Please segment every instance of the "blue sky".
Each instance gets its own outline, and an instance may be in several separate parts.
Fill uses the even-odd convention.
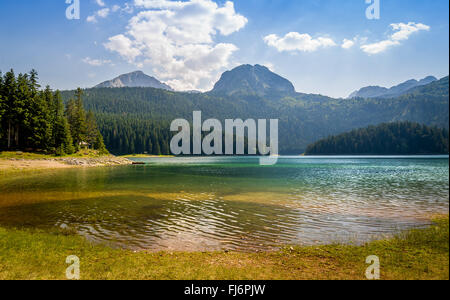
[[[66,19],[66,9],[69,5],[63,0],[40,1],[26,0],[4,1],[0,3],[0,70],[5,71],[13,67],[18,72],[26,72],[33,68],[38,70],[42,83],[60,89],[72,89],[78,87],[89,87],[126,72],[142,70],[179,90],[210,89],[223,71],[244,63],[266,65],[279,74],[291,80],[299,92],[318,93],[335,97],[345,97],[355,90],[367,85],[391,86],[411,78],[419,79],[431,74],[439,78],[449,74],[449,0],[426,1],[380,0],[380,19],[370,20],[366,18],[366,9],[369,5],[363,0],[238,0],[232,2],[207,0],[172,1],[164,0],[80,0],[80,20]]]

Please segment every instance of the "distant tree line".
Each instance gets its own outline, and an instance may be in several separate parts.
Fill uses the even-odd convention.
[[[329,137],[319,141],[307,147],[306,155],[402,155],[425,154],[449,154],[449,134],[448,130],[435,127],[431,127],[411,122],[396,122],[394,123],[386,123],[376,126],[370,126],[364,129],[358,129],[351,132]]]
[[[83,147],[87,147],[98,150],[102,153],[107,153],[105,146],[93,113],[85,111],[82,98],[83,92],[79,88],[75,93],[75,98],[69,100],[66,106],[64,106],[60,91],[52,91],[48,85],[45,89],[40,90],[37,71],[33,70],[28,74],[20,74],[16,76],[13,69],[4,75],[0,74],[0,150],[13,150],[50,152],[58,155],[71,154]]]
[[[120,116],[108,114],[98,114],[97,118],[99,126],[109,150],[116,155],[137,154],[171,155],[170,144],[172,138],[177,132],[170,132],[170,123],[163,121],[156,122],[148,119],[144,119],[139,116],[133,115],[124,115]],[[244,145],[245,153],[248,153],[248,140],[244,136]],[[225,138],[223,135],[222,144],[222,153],[225,153]],[[202,140],[208,133],[202,132]],[[193,152],[193,144],[191,143],[190,148],[192,154]],[[236,147],[236,136],[234,136],[234,147]],[[192,131],[191,133],[190,140],[193,141]]]

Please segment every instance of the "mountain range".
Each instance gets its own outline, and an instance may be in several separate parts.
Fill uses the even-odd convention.
[[[215,84],[214,89],[210,92],[229,95],[243,94],[247,95],[251,94],[260,96],[278,94],[291,94],[295,93],[295,89],[292,83],[286,79],[270,71],[267,67],[259,65],[252,66],[250,65],[242,65],[224,73],[223,73],[219,81]],[[94,88],[111,88],[140,87],[154,88],[173,91],[171,87],[161,82],[154,77],[147,75],[141,71],[133,72],[121,75],[111,80],[106,81],[95,86]],[[193,90],[184,92],[196,94],[201,92]]]
[[[359,90],[352,93],[349,97],[350,98],[392,98],[400,96],[406,94],[411,90],[417,87],[423,86],[431,83],[438,80],[438,79],[433,76],[430,76],[418,81],[414,79],[409,80],[397,85],[390,88],[383,87],[377,86],[372,86],[364,87]]]
[[[279,119],[279,131],[280,154],[301,154],[309,144],[332,135],[343,133],[358,128],[398,121],[407,121],[449,129],[449,76],[443,78],[424,85],[409,85],[406,94],[395,97],[337,99],[324,96],[295,92],[292,83],[262,66],[244,65],[224,73],[212,91],[204,93],[170,91],[166,88],[140,87],[102,88],[84,89],[84,99],[85,109],[94,111],[107,148],[114,154],[146,153],[159,154],[169,154],[170,132],[170,123],[175,119],[181,118],[192,121],[192,111],[202,111],[202,119],[213,118],[221,120],[232,118],[249,119]],[[64,101],[74,97],[74,91],[62,91]],[[140,85],[132,80],[135,76],[124,76],[132,81],[120,80],[121,84]]]
[[[294,86],[290,81],[271,71],[267,67],[259,65],[247,65],[239,66],[229,71],[224,72],[210,93],[221,95],[232,96],[242,95],[244,96],[253,95],[262,97],[266,96],[295,95],[296,93]],[[413,92],[416,88],[427,85],[438,80],[435,76],[429,76],[419,80],[412,79],[390,88],[375,86],[368,86],[352,93],[347,99],[360,98],[395,98]],[[141,71],[137,71],[121,75],[113,79],[98,84],[93,88],[113,88],[136,87],[161,89],[169,91],[174,91],[170,86],[160,81],[154,77],[147,75]],[[183,93],[199,94],[199,91],[186,91]]]

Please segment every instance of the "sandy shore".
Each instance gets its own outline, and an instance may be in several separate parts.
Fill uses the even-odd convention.
[[[9,159],[0,159],[0,170],[31,170],[52,169],[56,169],[80,167],[95,167],[108,166],[127,165],[132,164],[132,162],[124,158],[112,156],[103,156],[105,157],[87,158],[70,157],[60,158],[36,159],[17,159],[13,158]]]

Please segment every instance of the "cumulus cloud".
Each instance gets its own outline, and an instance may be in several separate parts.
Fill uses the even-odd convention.
[[[105,18],[109,15],[110,11],[110,9],[108,8],[105,8],[98,10],[95,14],[87,17],[87,22],[94,23],[96,23],[98,21],[97,18]]]
[[[275,48],[280,52],[287,51],[292,51],[313,52],[321,48],[336,46],[336,44],[331,38],[323,37],[313,38],[308,34],[301,34],[297,32],[291,32],[282,37],[280,37],[275,34],[269,35],[263,38],[266,44]]]
[[[106,18],[112,13],[120,12],[131,13],[133,12],[133,8],[127,1],[122,7],[119,5],[115,4],[109,7],[107,7],[106,3],[102,0],[96,0],[96,2],[99,6],[103,8],[95,12],[94,14],[87,17],[86,21],[90,23],[97,23],[99,18]]]
[[[92,59],[89,57],[85,57],[87,58],[82,59],[83,62],[92,66],[93,66],[97,67],[102,66],[106,64],[112,64],[112,61],[110,60],[108,60]]]
[[[408,24],[400,23],[395,24],[391,24],[392,29],[397,32],[394,33],[391,37],[392,39],[397,41],[406,40],[410,37],[409,36],[416,32],[421,31],[423,30],[428,31],[430,30],[430,26],[419,23],[409,22]]]
[[[247,19],[235,11],[233,2],[227,1],[222,7],[211,0],[172,1],[164,0],[135,0],[134,5],[142,11],[129,20],[126,32],[111,37],[104,45],[108,50],[120,54],[125,60],[140,67],[145,66],[151,67],[156,76],[165,81],[177,90],[190,90],[194,89],[205,90],[211,88],[220,71],[229,66],[232,54],[238,49],[235,45],[228,43],[215,43],[215,38],[219,35],[227,36],[240,30],[246,25]]]
[[[355,41],[353,40],[344,39],[341,46],[344,49],[348,49],[352,48],[355,44]]]
[[[96,2],[99,6],[104,7],[106,5],[104,1],[102,0],[96,0]]]
[[[394,46],[401,45],[401,41],[408,40],[411,35],[417,32],[422,31],[430,31],[430,26],[419,23],[410,22],[406,24],[404,23],[396,23],[389,25],[394,32],[394,33],[389,36],[388,39],[376,43],[366,44],[361,46],[361,49],[368,54],[376,54],[381,53]]]
[[[109,41],[105,46],[108,50],[117,52],[118,53],[129,62],[133,63],[138,56],[142,55],[142,53],[138,48],[134,47],[133,42],[127,37],[122,34],[109,38]]]
[[[361,45],[361,49],[368,54],[376,54],[381,53],[394,46],[400,45],[400,42],[393,40],[384,40],[379,42],[365,45]]]

